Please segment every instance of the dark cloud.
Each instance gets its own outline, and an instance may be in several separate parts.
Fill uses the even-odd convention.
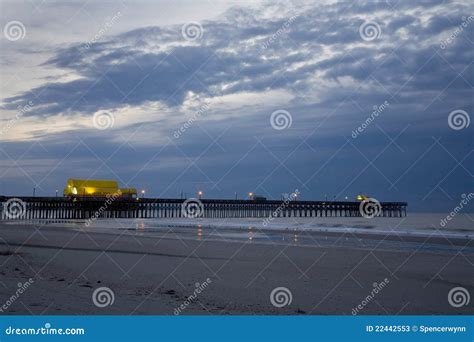
[[[444,17],[442,11],[430,17],[426,28],[412,16],[406,15],[375,17],[382,31],[380,41],[369,42],[364,48],[350,46],[362,42],[358,28],[364,21],[358,18],[356,14],[388,9],[394,12],[403,5],[391,8],[387,4],[368,2],[361,5],[347,7],[343,5],[309,8],[302,12],[297,9],[288,12],[288,16],[275,19],[263,19],[258,12],[240,8],[234,8],[217,20],[203,23],[204,30],[203,39],[187,47],[181,33],[181,27],[150,27],[130,31],[104,42],[85,43],[59,49],[54,57],[43,65],[74,71],[80,76],[79,80],[58,83],[50,82],[19,95],[5,100],[4,109],[12,109],[34,98],[38,106],[27,114],[47,116],[70,111],[93,112],[126,104],[138,105],[148,101],[161,101],[170,106],[181,105],[188,90],[208,96],[209,88],[218,89],[230,81],[234,84],[221,92],[260,91],[270,89],[298,87],[302,89],[314,76],[314,72],[322,72],[328,80],[346,76],[361,81],[376,70],[381,82],[390,81],[392,89],[396,82],[399,86],[438,46],[428,46],[422,38],[455,27],[457,23],[451,18]],[[472,54],[451,53],[447,58],[450,64],[456,65],[459,58],[472,58]],[[409,39],[403,39],[397,32],[399,28],[408,26],[410,34]],[[419,6],[437,6],[439,2],[422,2]],[[435,87],[437,82],[430,82],[429,75],[423,75],[428,78],[425,84]],[[323,48],[329,49],[333,55],[325,57]],[[431,73],[437,66],[433,65],[422,72]],[[460,50],[466,48],[458,43],[452,46]],[[297,63],[301,64],[297,69],[291,67]],[[397,52],[391,56],[396,46]]]

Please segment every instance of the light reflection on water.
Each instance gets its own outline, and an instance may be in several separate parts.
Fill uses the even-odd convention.
[[[200,224],[191,227],[167,227],[166,231],[171,230],[181,238],[194,238],[199,241],[206,240],[214,241],[218,240],[225,241],[247,241],[250,243],[260,242],[258,243],[286,245],[290,244],[294,246],[332,247],[353,248],[396,250],[420,251],[421,250],[433,252],[455,252],[460,250],[464,253],[474,253],[474,248],[463,248],[459,246],[455,246],[404,241],[376,239],[356,237],[340,236],[316,235],[307,232],[294,229],[290,231],[266,231],[253,226],[247,226],[246,229],[229,228],[221,229],[214,227],[207,227]],[[139,230],[151,236],[155,235],[160,237],[164,232],[163,227],[146,227]]]
[[[166,232],[172,231],[178,235],[187,238],[195,238],[200,241],[205,240],[246,240],[251,242],[254,241],[287,241],[288,237],[286,232],[272,232],[264,231],[252,226],[249,226],[245,229],[221,229],[214,227],[206,227],[200,224],[195,225],[192,227],[187,226],[185,227],[144,227],[141,224],[136,226],[136,228],[122,228],[131,232],[136,231],[140,231],[149,235],[150,236],[159,236]],[[293,234],[292,236],[293,242],[298,242],[298,234]]]
[[[198,225],[197,233],[197,237],[199,241],[201,241],[203,236],[203,232],[202,225]]]
[[[109,219],[105,220],[98,220],[90,226],[86,226],[83,220],[40,220],[30,221],[29,224],[53,227],[53,229],[71,229],[86,230],[90,232],[114,233],[125,230],[130,234],[170,239],[180,238],[197,240],[244,241],[251,243],[258,243],[320,247],[330,247],[401,250],[417,251],[451,252],[474,253],[474,247],[463,248],[459,246],[444,245],[433,242],[425,244],[414,241],[405,241],[385,239],[373,235],[361,236],[357,237],[353,235],[345,236],[345,234],[331,235],[332,229],[328,228],[323,231],[309,231],[301,228],[281,229],[268,230],[257,224],[253,225],[245,224],[241,228],[235,227],[219,226],[218,222],[212,226],[207,222],[193,224],[189,222],[182,223],[166,222],[150,219],[136,219],[122,220]]]

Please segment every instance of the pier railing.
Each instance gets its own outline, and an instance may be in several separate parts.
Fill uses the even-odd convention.
[[[324,201],[242,200],[192,199],[164,199],[142,198],[138,199],[126,198],[74,198],[52,197],[16,197],[0,196],[1,220],[59,219],[86,219],[109,218],[179,218],[183,217],[194,218],[198,217],[211,218],[241,218],[260,217],[264,218],[293,217],[369,217],[373,216],[386,217],[399,217],[406,216],[406,202],[383,202],[367,203],[368,210],[360,202],[338,201]]]

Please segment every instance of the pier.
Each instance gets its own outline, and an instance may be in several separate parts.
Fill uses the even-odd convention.
[[[1,220],[63,219],[119,218],[180,218],[185,217],[194,218],[198,217],[211,218],[300,217],[362,217],[361,202],[341,201],[299,201],[267,200],[263,201],[251,200],[187,199],[141,198],[137,199],[127,198],[87,198],[45,197],[20,197],[0,196]],[[406,216],[407,202],[377,202],[375,216],[382,217],[401,217]]]

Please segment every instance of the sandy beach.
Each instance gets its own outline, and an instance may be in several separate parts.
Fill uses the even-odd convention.
[[[213,315],[226,314],[234,315],[357,314],[443,314],[474,314],[473,304],[455,308],[448,302],[448,292],[455,287],[463,287],[474,294],[472,271],[474,260],[474,242],[462,232],[452,236],[440,234],[397,234],[389,231],[372,231],[335,229],[280,229],[264,229],[258,226],[225,222],[195,222],[189,225],[151,222],[142,222],[116,223],[116,230],[110,222],[100,222],[94,227],[86,227],[79,222],[39,222],[35,224],[4,222],[0,224],[0,296],[1,314],[98,314]],[[105,286],[113,292],[113,302],[104,307],[97,306],[92,299],[94,290]],[[292,298],[284,307],[273,306],[270,296],[273,290],[280,287],[288,289]],[[31,278],[31,284],[16,299],[10,300],[17,289]]]

